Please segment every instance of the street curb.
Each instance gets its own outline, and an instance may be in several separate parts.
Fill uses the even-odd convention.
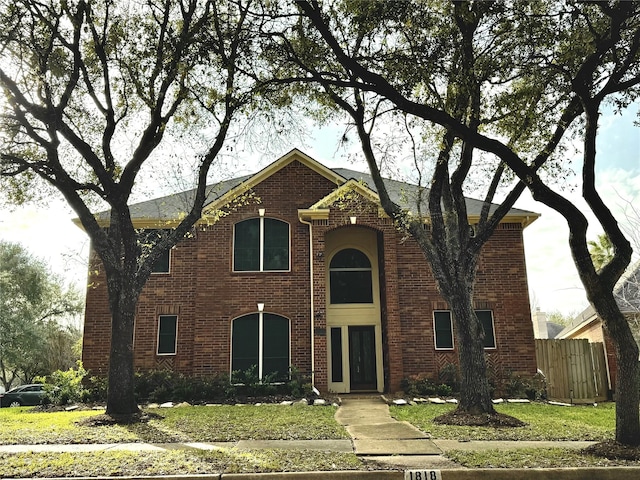
[[[596,468],[502,469],[461,469],[425,470],[412,470],[423,473],[421,477],[414,476],[412,480],[551,480],[636,480],[640,478],[640,467],[594,467]],[[330,479],[369,480],[403,480],[407,478],[404,471],[377,471],[296,472],[252,474],[222,474],[219,480],[307,480]],[[426,476],[424,472],[434,472],[433,476]],[[435,472],[439,473],[439,477]]]
[[[550,480],[637,480],[640,476],[640,467],[595,467],[593,468],[575,468],[487,469],[461,469],[425,470],[411,470],[415,472],[421,472],[421,477],[413,476],[414,480]],[[73,480],[277,480],[308,480],[331,479],[368,480],[403,480],[407,478],[404,471],[391,470],[359,471],[348,471],[281,472],[203,475],[132,476],[116,477],[73,477]],[[39,478],[36,480],[63,480],[68,477],[60,478]],[[20,480],[8,478],[3,480]]]

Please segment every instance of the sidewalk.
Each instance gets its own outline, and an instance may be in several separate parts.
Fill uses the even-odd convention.
[[[406,422],[399,422],[390,416],[388,406],[379,395],[361,398],[345,397],[336,413],[336,420],[344,426],[353,440],[242,440],[234,442],[151,444],[143,443],[109,444],[23,445],[0,445],[0,453],[41,452],[90,452],[116,450],[143,451],[157,451],[190,448],[202,450],[229,449],[247,450],[260,449],[307,449],[331,452],[353,452],[372,467],[372,471],[326,472],[290,472],[286,473],[199,475],[197,479],[220,480],[284,479],[291,480],[330,479],[371,480],[447,480],[484,479],[535,480],[540,479],[577,480],[588,479],[635,480],[640,478],[640,467],[577,468],[549,469],[465,469],[443,456],[448,450],[504,450],[535,447],[541,448],[556,447],[581,449],[593,443],[572,441],[467,441],[431,439],[423,432]],[[375,469],[376,467],[397,469],[397,471]],[[410,477],[412,469],[421,476]]]

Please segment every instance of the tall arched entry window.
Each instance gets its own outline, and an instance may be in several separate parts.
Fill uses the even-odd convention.
[[[326,303],[328,386],[330,392],[345,393],[359,391],[380,391],[384,389],[379,267],[378,263],[379,251],[378,235],[374,230],[359,226],[347,226],[327,233],[325,238],[326,266]]]
[[[354,248],[346,248],[335,254],[330,263],[330,304],[342,304],[373,303],[372,274],[372,267],[369,258],[361,251]]]

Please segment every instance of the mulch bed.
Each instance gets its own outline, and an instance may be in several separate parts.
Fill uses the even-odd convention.
[[[75,423],[81,426],[86,426],[93,427],[113,425],[129,425],[141,423],[146,423],[152,419],[160,419],[165,418],[158,414],[146,412],[140,412],[135,414],[123,415],[114,415],[102,414],[86,418]]]
[[[600,442],[586,448],[582,451],[587,454],[605,458],[612,460],[625,460],[640,461],[640,446],[629,446],[621,444],[613,440],[610,441]]]
[[[438,424],[464,426],[477,426],[501,428],[510,427],[522,427],[528,424],[516,418],[511,416],[499,413],[472,414],[465,412],[461,412],[457,410],[452,411],[437,417],[433,421]]]

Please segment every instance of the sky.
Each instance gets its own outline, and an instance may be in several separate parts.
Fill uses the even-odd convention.
[[[515,206],[538,213],[542,216],[526,229],[524,235],[528,280],[532,305],[547,313],[558,312],[567,315],[578,313],[587,307],[587,301],[571,257],[568,245],[568,231],[565,220],[558,213],[533,200],[526,191]],[[89,248],[88,237],[71,221],[76,216],[62,200],[52,199],[47,204],[0,210],[0,239],[23,244],[29,251],[46,262],[69,283],[83,289],[86,282],[86,264]],[[629,110],[622,116],[608,113],[600,125],[598,144],[598,159],[597,174],[599,191],[622,225],[626,220],[625,211],[630,204],[640,207],[640,128],[633,125],[638,108]],[[365,162],[356,161],[338,146],[344,130],[336,126],[330,126],[315,132],[306,145],[292,145],[281,152],[283,154],[296,147],[330,168],[344,167],[367,172]],[[243,168],[239,175],[257,171],[278,158],[256,155],[245,160]],[[577,187],[573,192],[567,190],[562,192],[577,203],[584,212],[589,211],[579,195],[579,181],[577,177],[570,183]],[[590,227],[589,238],[596,239],[602,229]]]

